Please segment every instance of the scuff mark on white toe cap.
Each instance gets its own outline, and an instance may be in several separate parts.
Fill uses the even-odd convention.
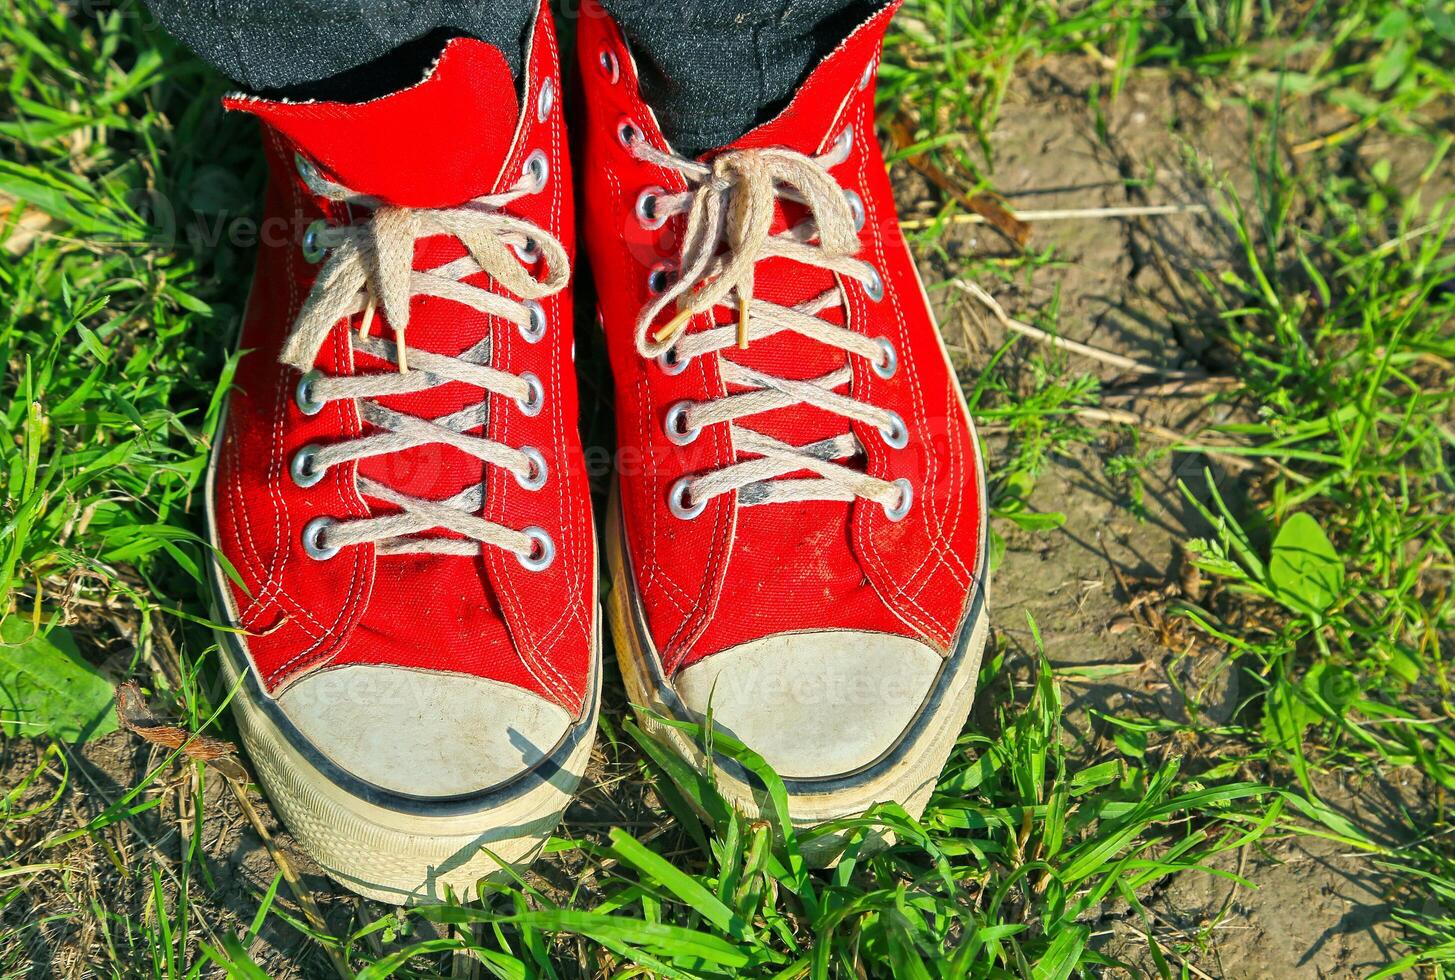
[[[344,771],[385,790],[422,798],[448,797],[480,792],[510,781],[545,759],[567,734],[572,720],[564,709],[513,685],[469,675],[378,665],[351,665],[310,673],[289,687],[277,703],[311,744]]]
[[[944,660],[936,651],[918,640],[889,634],[852,631],[823,631],[781,634],[759,639],[704,658],[679,672],[673,684],[685,705],[702,717],[711,701],[715,724],[762,755],[782,777],[805,779],[839,776],[871,764],[896,744],[924,701]]]

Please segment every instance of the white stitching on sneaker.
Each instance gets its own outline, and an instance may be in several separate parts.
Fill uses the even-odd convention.
[[[371,210],[370,218],[352,225],[325,227],[316,237],[328,255],[279,358],[302,373],[310,370],[337,323],[361,312],[364,316],[352,349],[398,365],[398,372],[317,379],[311,386],[312,397],[321,402],[358,398],[363,419],[379,431],[324,447],[313,458],[317,469],[433,443],[449,445],[522,478],[533,471],[531,457],[522,450],[467,433],[487,422],[487,400],[432,421],[385,408],[372,399],[418,392],[456,381],[524,403],[533,391],[527,379],[489,366],[490,341],[487,337],[456,358],[406,346],[406,333],[412,296],[441,297],[528,329],[532,312],[526,302],[561,292],[570,280],[569,260],[561,243],[534,224],[499,210],[516,199],[542,190],[538,172],[527,169],[512,188],[448,209],[410,209],[388,205],[309,172],[302,175],[314,194]],[[476,554],[482,542],[528,557],[538,548],[531,535],[478,518],[484,485],[470,487],[446,500],[420,500],[361,476],[359,492],[397,507],[399,513],[337,522],[325,531],[329,549],[373,541],[381,553]],[[426,271],[413,270],[415,241],[433,235],[450,235],[465,245],[468,255]],[[533,244],[547,260],[547,276],[539,281],[518,261],[514,249]],[[377,302],[395,331],[394,344],[368,335]],[[463,282],[482,271],[520,301]],[[420,536],[435,527],[454,531],[467,539]]]
[[[822,311],[846,305],[841,285],[792,307],[753,298],[754,270],[760,260],[779,256],[824,269],[868,287],[879,278],[872,264],[854,257],[861,248],[854,214],[840,186],[827,171],[845,160],[850,146],[840,139],[828,153],[813,157],[782,148],[746,149],[723,152],[707,165],[653,148],[644,140],[632,140],[631,153],[656,166],[678,170],[696,189],[657,197],[658,216],[687,215],[679,277],[642,309],[636,325],[637,350],[652,359],[673,347],[681,360],[722,352],[787,330],[880,364],[885,354],[879,340],[820,319]],[[693,478],[685,487],[694,509],[711,498],[737,490],[742,505],[809,500],[853,501],[857,496],[878,502],[888,511],[902,503],[898,485],[835,462],[861,454],[862,447],[852,432],[797,447],[736,424],[748,416],[803,403],[887,431],[896,420],[893,413],[835,391],[850,384],[854,370],[848,365],[808,381],[785,380],[722,358],[718,361],[724,383],[748,390],[693,404],[682,414],[687,430],[726,422],[736,450],[756,457]],[[779,198],[804,204],[809,218],[782,233],[770,234]],[[691,318],[734,302],[738,323],[687,333]],[[653,324],[674,303],[677,314],[660,330]],[[819,474],[817,479],[782,479],[801,469]]]

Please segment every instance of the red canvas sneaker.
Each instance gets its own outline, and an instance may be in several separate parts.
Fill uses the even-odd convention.
[[[563,126],[556,41],[543,3],[526,60],[522,98],[499,50],[473,39],[452,40],[424,82],[363,104],[285,103],[238,96],[226,104],[261,119],[271,171],[257,270],[240,342],[241,358],[208,483],[211,536],[221,557],[213,577],[227,675],[236,684],[239,728],[271,802],[300,842],[334,878],[365,896],[396,903],[466,892],[497,863],[527,861],[553,829],[587,762],[599,698],[594,531],[577,423],[572,344],[573,197]]]
[[[805,826],[861,812],[876,801],[895,801],[918,815],[968,714],[986,631],[986,507],[982,463],[964,402],[903,236],[874,129],[873,83],[890,8],[868,20],[814,71],[781,114],[728,146],[691,161],[673,153],[639,92],[636,67],[617,27],[600,9],[587,6],[578,40],[588,110],[584,231],[616,382],[620,460],[617,503],[608,523],[612,628],[631,699],[665,716],[702,721],[711,707],[715,724],[762,754],[786,780],[793,820]],[[719,785],[745,811],[760,808],[752,780],[740,766],[718,755]],[[652,730],[702,767],[701,749],[678,729],[659,725]]]

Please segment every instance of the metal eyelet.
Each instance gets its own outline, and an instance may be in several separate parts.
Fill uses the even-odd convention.
[[[866,295],[872,301],[876,303],[883,299],[885,289],[883,280],[878,270],[870,266],[870,279],[864,285]]]
[[[549,163],[544,150],[537,149],[528,156],[524,164],[523,173],[531,176],[535,184],[534,190],[538,192],[545,188],[549,173]]]
[[[852,148],[852,144],[854,137],[854,129],[852,125],[848,125],[835,140],[831,150],[832,154],[842,155],[846,156]]]
[[[337,522],[331,517],[318,517],[308,522],[303,529],[301,536],[301,541],[305,551],[310,557],[316,560],[327,560],[337,555],[340,549],[335,546],[326,545],[323,541],[323,533]]]
[[[862,197],[852,190],[845,190],[844,194],[852,215],[856,232],[862,231],[866,222],[866,212]]]
[[[629,149],[633,141],[641,137],[641,133],[637,126],[624,116],[618,123],[616,131],[618,140],[622,146]]]
[[[688,502],[691,481],[690,477],[683,477],[675,482],[669,492],[669,509],[673,515],[683,520],[691,520],[700,515],[705,509],[707,501],[705,500],[690,504]]]
[[[686,412],[692,407],[692,403],[688,401],[679,401],[670,406],[664,418],[664,433],[671,442],[679,446],[685,446],[694,442],[701,432],[701,426],[689,427],[686,422]]]
[[[880,378],[889,379],[896,374],[898,366],[897,353],[892,343],[886,337],[880,337],[875,340],[883,352],[882,359],[871,362],[872,369]]]
[[[645,189],[638,196],[635,207],[636,215],[642,227],[649,230],[655,230],[660,228],[665,224],[667,217],[660,209],[660,198],[665,192],[660,186],[653,186]]]
[[[681,357],[675,347],[670,347],[657,356],[657,364],[664,374],[671,376],[679,375],[687,369],[691,359]]]
[[[323,260],[327,253],[327,249],[318,242],[318,235],[329,226],[324,219],[316,219],[305,230],[301,243],[301,250],[304,260],[314,265]]]
[[[525,475],[515,474],[518,484],[524,489],[532,491],[541,489],[546,483],[548,474],[546,460],[540,451],[532,447],[525,447],[520,451],[530,461],[530,471]]]
[[[908,513],[913,501],[913,488],[908,479],[902,478],[893,481],[893,484],[900,489],[900,498],[898,503],[892,506],[884,505],[885,516],[892,521],[899,521]]]
[[[526,399],[522,401],[518,399],[517,404],[522,412],[528,416],[537,416],[543,408],[545,393],[541,383],[537,376],[528,372],[520,375],[521,380],[525,381],[529,389]]]
[[[599,53],[598,60],[598,65],[611,83],[615,84],[620,79],[620,68],[619,61],[615,53],[604,46]]]
[[[675,266],[669,262],[659,262],[649,271],[647,279],[647,288],[651,295],[659,295],[665,291],[670,284],[672,274],[675,272]]]
[[[521,565],[531,571],[540,571],[545,569],[553,563],[556,553],[555,545],[547,532],[539,527],[531,526],[522,531],[533,541],[534,546],[531,552],[524,554],[517,553],[517,557]]]
[[[876,66],[876,61],[872,59],[865,67],[858,84],[858,89],[861,91],[867,89],[873,79]]]
[[[298,450],[291,459],[289,469],[290,475],[297,486],[304,488],[312,487],[321,481],[327,473],[327,468],[319,468],[315,466],[316,456],[321,447],[315,444],[309,444]]]
[[[319,179],[319,172],[315,164],[301,153],[294,153],[295,168],[299,176],[305,183],[310,185]]]
[[[313,385],[323,377],[322,372],[315,369],[304,373],[300,378],[295,388],[294,396],[295,404],[302,413],[310,416],[318,414],[324,407],[326,403],[315,399],[313,395]]]
[[[886,444],[893,449],[903,449],[908,443],[908,432],[907,427],[901,416],[892,412],[890,422],[885,426],[880,428],[880,432]]]
[[[540,260],[542,253],[538,242],[533,238],[528,238],[522,243],[511,243],[511,247],[521,261],[526,265],[533,265]]]
[[[555,97],[555,86],[553,81],[548,78],[543,83],[538,96],[537,105],[537,113],[538,121],[543,122],[548,118],[554,105]]]
[[[524,304],[528,311],[529,316],[526,324],[520,325],[519,329],[524,339],[529,343],[533,344],[537,343],[544,337],[547,327],[546,315],[542,305],[537,300],[527,300]]]

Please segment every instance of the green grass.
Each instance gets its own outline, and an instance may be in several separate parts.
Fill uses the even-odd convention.
[[[302,912],[276,869],[261,889],[230,885],[217,823],[242,820],[216,774],[162,754],[119,752],[104,772],[4,701],[0,797],[0,975],[88,970],[114,976],[332,974],[331,958],[366,976],[432,976],[472,963],[489,976],[1069,977],[1113,974],[1187,976],[1216,969],[1217,926],[1169,929],[1158,901],[1175,879],[1211,875],[1241,894],[1238,855],[1307,835],[1359,852],[1388,901],[1391,972],[1443,978],[1455,969],[1455,842],[1447,796],[1455,786],[1455,505],[1455,176],[1449,131],[1455,112],[1455,24],[1441,3],[1315,3],[1290,14],[1262,4],[1017,0],[991,5],[913,0],[896,22],[883,73],[882,109],[907,116],[920,148],[969,191],[999,186],[990,140],[1016,75],[1049,63],[1089,65],[1088,118],[1101,121],[1141,78],[1170,79],[1201,106],[1238,105],[1247,123],[1247,184],[1206,177],[1227,236],[1225,255],[1179,283],[1164,324],[1200,341],[1197,365],[1226,377],[1180,445],[1081,415],[1119,392],[1079,360],[1018,338],[974,358],[955,352],[978,420],[992,433],[996,551],[1028,535],[1089,532],[1035,506],[1036,487],[1067,454],[1092,453],[1134,520],[1148,515],[1142,483],[1205,446],[1252,461],[1244,474],[1177,465],[1200,525],[1184,529],[1206,587],[1159,604],[1169,630],[1197,638],[1200,654],[1171,652],[1156,667],[1183,696],[1180,714],[1103,716],[1095,738],[1060,693],[1091,675],[1045,661],[1036,624],[1004,615],[982,676],[982,698],[921,821],[887,806],[853,824],[860,836],[888,826],[899,842],[817,874],[802,869],[796,836],[779,821],[746,822],[636,728],[617,695],[608,700],[592,819],[567,824],[548,850],[552,874],[499,883],[454,902],[402,914],[327,896],[322,924]],[[112,679],[139,679],[160,714],[229,737],[202,602],[199,489],[252,260],[246,236],[263,175],[250,125],[220,114],[220,83],[131,6],[68,13],[40,0],[20,0],[0,23],[0,350],[4,361],[0,600],[11,644],[38,628],[68,638]],[[1065,265],[1052,249],[991,259],[956,244],[953,202],[936,200],[941,222],[911,237],[938,277],[1048,289]],[[1394,775],[1411,788],[1395,828],[1370,826],[1326,798],[1332,780]],[[1189,656],[1213,656],[1240,693],[1232,717],[1214,713],[1180,671]],[[1078,335],[1052,291],[1034,323]],[[1156,175],[1127,173],[1128,191],[1156,191]],[[971,301],[947,290],[943,305],[962,312]]]

